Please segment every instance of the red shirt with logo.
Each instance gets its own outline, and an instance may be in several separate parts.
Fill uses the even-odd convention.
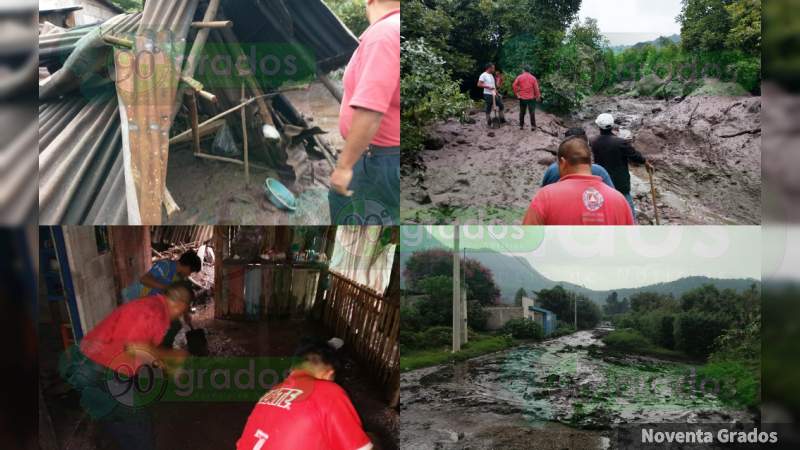
[[[538,80],[531,74],[526,72],[524,72],[516,78],[512,86],[515,94],[520,99],[525,100],[538,99],[541,95]]]
[[[340,113],[340,131],[345,140],[351,128],[355,107],[382,113],[383,117],[380,127],[370,144],[385,147],[398,147],[400,143],[400,9],[391,12],[373,24],[362,34],[359,46],[353,55],[346,69],[343,79],[343,96]]]
[[[530,206],[524,222],[525,225],[536,225],[535,217],[539,218],[543,225],[633,225],[633,220],[630,208],[624,196],[614,189],[604,184],[601,178],[597,176],[572,174],[561,178],[559,182],[544,187],[537,193]]]
[[[237,450],[367,450],[373,448],[370,440],[363,431],[361,422],[353,406],[344,390],[334,382],[317,379],[302,371],[293,371],[285,381],[265,394],[255,406],[236,445]]]
[[[160,345],[170,326],[170,320],[166,303],[167,299],[161,293],[131,301],[119,307],[94,327],[83,339],[80,345],[81,351],[88,358],[98,364],[126,375],[134,374],[142,363],[125,352],[125,345],[133,343],[148,343],[156,346]]]

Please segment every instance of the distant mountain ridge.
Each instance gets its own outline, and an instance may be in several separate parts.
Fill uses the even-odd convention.
[[[681,43],[681,38],[679,34],[674,34],[670,36],[662,36],[656,39],[649,41],[640,42],[633,45],[621,45],[609,47],[616,53],[620,53],[627,49],[632,48],[640,48],[646,45],[651,44],[659,48],[663,47],[667,40],[677,44]]]
[[[610,293],[616,291],[621,299],[639,292],[654,292],[662,294],[671,294],[677,297],[686,292],[707,284],[712,284],[721,289],[730,289],[741,291],[749,288],[753,283],[760,284],[759,280],[749,279],[716,279],[704,276],[696,276],[686,277],[671,281],[633,288],[626,288],[607,290],[594,290],[567,282],[554,281],[546,277],[533,268],[526,259],[504,254],[489,250],[467,250],[467,256],[480,262],[492,271],[495,282],[501,290],[501,302],[506,303],[512,303],[517,290],[522,287],[529,293],[560,285],[566,289],[583,295],[599,304],[603,304]],[[405,268],[405,263],[411,255],[406,252],[401,252],[401,270]],[[405,288],[405,280],[401,278],[401,285]]]

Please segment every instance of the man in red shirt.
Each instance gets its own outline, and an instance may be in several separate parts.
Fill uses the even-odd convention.
[[[67,358],[62,359],[60,370],[62,377],[81,395],[81,405],[92,419],[97,420],[100,428],[113,438],[122,449],[154,449],[153,435],[149,415],[144,408],[148,402],[157,400],[159,392],[152,390],[156,377],[150,377],[153,371],[141,370],[147,366],[159,367],[169,372],[178,367],[188,355],[186,351],[167,349],[159,346],[170,326],[170,322],[182,316],[188,308],[193,296],[190,285],[185,280],[168,286],[164,294],[157,294],[131,301],[120,306],[93,328],[82,340],[79,348],[73,346]],[[146,373],[150,379],[143,383],[138,382],[142,373]]]
[[[255,406],[236,445],[236,450],[368,450],[373,448],[371,441],[364,431],[358,415],[344,390],[333,381],[338,363],[335,351],[323,342],[303,346],[297,353],[299,360],[285,380],[264,395]]]
[[[524,219],[523,225],[633,225],[632,215],[626,199],[619,192],[605,184],[600,177],[591,175],[592,165],[591,151],[586,141],[578,136],[566,139],[560,146],[558,154],[560,181],[542,188],[534,198]]]
[[[371,25],[361,36],[359,45],[346,69],[343,80],[344,89],[340,115],[340,131],[345,141],[344,147],[330,180],[329,204],[332,224],[373,225],[399,225],[400,172],[400,0],[367,0],[366,13]]]
[[[522,73],[515,80],[512,86],[515,94],[519,100],[520,110],[519,116],[520,118],[520,130],[524,129],[526,111],[530,110],[531,124],[532,130],[535,131],[536,127],[535,108],[536,102],[541,99],[541,94],[538,81],[532,74],[529,66],[525,66]]]

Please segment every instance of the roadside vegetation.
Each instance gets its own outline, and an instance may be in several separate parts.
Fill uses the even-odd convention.
[[[501,330],[488,331],[486,327],[487,315],[483,308],[491,306],[500,306],[500,291],[490,270],[477,261],[469,258],[463,260],[463,273],[469,299],[477,299],[468,301],[468,317],[469,339],[460,352],[452,353],[452,253],[436,249],[416,252],[407,260],[403,275],[408,284],[408,290],[422,295],[412,302],[405,301],[401,304],[400,367],[404,371],[455,361],[459,361],[521,345],[545,339],[543,328],[536,322],[519,317],[509,320]],[[537,292],[537,305],[555,312],[559,318],[563,317],[568,321],[574,314],[574,304],[578,307],[578,329],[590,329],[596,327],[601,318],[600,309],[587,298],[557,286]],[[559,320],[557,329],[546,338],[552,338],[576,332],[575,328],[569,323]],[[521,293],[518,300],[521,304]]]
[[[616,328],[602,339],[609,350],[629,354],[637,354],[703,363],[697,370],[697,378],[720,385],[719,396],[722,401],[739,406],[756,407],[760,401],[761,320],[760,301],[760,289],[755,285],[741,293],[731,290],[719,290],[711,284],[685,293],[680,298],[652,293],[639,293],[620,301],[613,292],[606,302],[604,311]]]

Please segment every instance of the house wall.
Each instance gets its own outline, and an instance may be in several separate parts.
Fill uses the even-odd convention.
[[[80,6],[83,8],[74,12],[75,26],[78,26],[102,22],[121,13],[117,10],[113,9],[103,2],[98,0],[39,0],[39,10],[45,9],[69,7],[70,6]]]
[[[117,306],[118,294],[115,289],[113,260],[111,250],[99,254],[94,227],[88,226],[63,227],[63,231],[67,253],[81,325],[85,335]]]
[[[501,328],[510,320],[516,318],[523,318],[523,307],[518,306],[516,307],[492,307],[484,308],[484,311],[488,313],[487,325],[487,329],[492,330],[497,330]]]
[[[137,280],[149,270],[152,264],[151,234],[147,226],[122,226],[118,227],[109,227],[109,239],[112,252],[116,293],[118,293],[125,287]]]

